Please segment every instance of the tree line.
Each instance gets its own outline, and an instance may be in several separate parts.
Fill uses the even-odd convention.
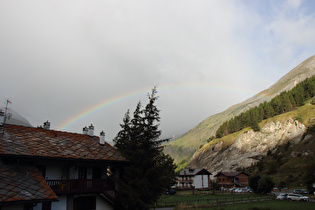
[[[288,91],[281,92],[278,96],[274,97],[271,101],[262,103],[260,105],[250,109],[231,119],[223,123],[218,129],[215,136],[217,138],[222,138],[222,137],[241,130],[247,127],[251,127],[255,131],[260,131],[259,123],[264,120],[272,117],[278,115],[291,111],[299,107],[304,105],[306,101],[314,97],[315,89],[315,76],[306,79],[298,84],[292,89]]]

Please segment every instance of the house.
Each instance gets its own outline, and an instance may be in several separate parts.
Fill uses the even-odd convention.
[[[213,177],[216,177],[219,184],[224,187],[244,187],[249,185],[249,176],[247,173],[243,172],[224,172],[222,171],[218,173]]]
[[[210,185],[210,177],[211,173],[205,169],[184,169],[182,170],[181,170],[177,177],[177,182],[178,180],[177,187],[178,187],[182,189],[209,189]]]
[[[94,126],[92,125],[85,129],[83,134],[64,132],[54,130],[50,130],[50,123],[46,122],[43,127],[38,128],[7,124],[0,126],[0,210],[83,210],[114,209],[115,205],[115,197],[116,191],[113,178],[119,178],[119,167],[128,162],[118,151],[105,141],[105,135],[103,131],[100,137],[94,135]]]

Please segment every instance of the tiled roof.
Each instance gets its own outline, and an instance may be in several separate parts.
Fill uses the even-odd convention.
[[[221,174],[227,177],[235,177],[242,173],[246,175],[249,175],[244,172],[224,172],[222,171],[220,172],[213,177],[215,177]]]
[[[9,202],[26,201],[43,200],[47,201],[48,200],[56,200],[57,198],[56,194],[53,192],[39,172],[36,168],[31,167],[6,165],[2,164],[0,167],[0,203]]]
[[[114,161],[126,161],[126,159],[113,147],[109,144],[101,145],[99,143],[99,137],[95,136],[91,137],[85,134],[80,134],[37,128],[6,124],[4,135],[0,135],[0,155],[11,156],[29,156],[41,158],[57,158],[89,160]]]
[[[185,176],[183,175],[188,176],[192,176],[196,175],[203,170],[207,173],[211,175],[211,173],[204,169],[185,169],[181,170],[179,174],[181,176]]]

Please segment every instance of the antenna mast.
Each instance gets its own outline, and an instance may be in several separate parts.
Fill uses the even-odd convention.
[[[2,127],[2,136],[4,134],[4,130],[7,117],[9,120],[11,116],[11,113],[7,113],[8,111],[8,104],[11,104],[11,101],[8,99],[6,99],[6,100],[5,104],[6,102],[4,117]]]

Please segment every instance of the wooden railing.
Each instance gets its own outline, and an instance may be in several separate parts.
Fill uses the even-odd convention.
[[[110,179],[76,179],[72,180],[46,180],[46,181],[53,191],[57,194],[63,194],[94,193],[101,193],[109,191],[114,191],[114,189],[113,184],[108,180]]]

